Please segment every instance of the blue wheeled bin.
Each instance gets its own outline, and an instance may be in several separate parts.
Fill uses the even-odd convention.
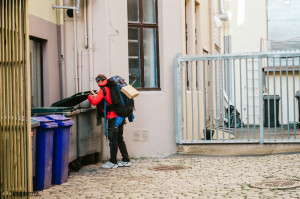
[[[54,132],[53,151],[53,155],[52,176],[52,184],[61,184],[67,181],[68,177],[69,154],[70,134],[70,129],[73,124],[74,126],[74,122],[68,118],[62,115],[48,115],[47,118],[53,120],[58,124],[58,128],[56,128]]]
[[[35,170],[35,175],[33,179],[33,190],[38,191],[49,188],[51,187],[52,169],[53,144],[53,141],[54,129],[58,127],[57,123],[53,122],[55,120],[51,120],[44,117],[32,117],[35,121],[40,122],[40,126],[37,128],[36,139],[36,147]]]

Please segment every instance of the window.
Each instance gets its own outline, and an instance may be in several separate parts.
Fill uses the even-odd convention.
[[[43,101],[43,77],[42,56],[42,41],[32,38],[30,40],[30,72],[31,78],[30,76],[31,90],[31,108],[35,108],[44,106]]]
[[[158,41],[158,30],[157,7],[157,0],[128,0],[128,35],[129,57],[129,83],[133,86],[140,89],[145,90],[155,90],[160,88],[159,58]]]

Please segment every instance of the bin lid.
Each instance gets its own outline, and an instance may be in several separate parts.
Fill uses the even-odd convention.
[[[64,117],[66,116],[55,114],[57,115],[50,115],[44,116],[47,118],[51,120],[59,121],[70,120],[70,118]]]
[[[33,119],[31,119],[31,127],[34,128],[40,126],[40,122],[37,121]]]
[[[57,122],[58,126],[65,127],[69,127],[75,124],[74,123],[73,121],[69,119],[70,120],[58,121]]]
[[[87,100],[87,98],[90,93],[90,91],[87,91],[83,92],[77,93],[69,97],[62,100],[56,102],[52,104],[52,107],[72,107],[77,105],[86,100]],[[99,91],[95,90],[93,91],[96,93]]]
[[[54,120],[49,119],[45,117],[32,117],[30,118],[41,123],[53,122]]]
[[[40,107],[38,108],[32,108],[31,111],[32,114],[41,113],[51,113],[64,112],[68,112],[73,111],[73,108],[71,107]]]
[[[265,100],[271,99],[269,100],[274,100],[274,95],[271,95],[267,96],[269,95],[264,95],[263,98]],[[281,99],[279,95],[275,95],[275,98],[276,100],[280,100]]]
[[[54,122],[53,121],[55,120],[51,120],[47,118],[43,117],[33,117],[31,118],[39,122],[40,122],[40,127],[45,128],[55,128],[59,126]]]

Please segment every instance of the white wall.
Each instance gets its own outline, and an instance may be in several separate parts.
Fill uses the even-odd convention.
[[[128,123],[125,127],[124,136],[130,156],[136,157],[143,156],[155,156],[174,153],[178,150],[175,143],[174,128],[174,109],[173,74],[173,61],[177,53],[182,53],[182,26],[181,22],[182,0],[164,0],[158,2],[159,37],[160,69],[160,73],[161,91],[141,91],[139,96],[135,100],[135,119],[133,123]],[[108,76],[119,75],[123,77],[128,81],[129,74],[128,59],[128,46],[127,1],[121,0],[99,0],[92,1],[93,7],[93,30],[94,66],[93,79],[97,74],[102,73]],[[69,96],[75,93],[74,65],[74,53],[69,49],[74,49],[73,25],[73,21],[65,20],[65,36],[66,44],[65,48],[69,50],[66,55],[67,77],[68,81],[67,90]],[[88,84],[89,78],[87,52],[83,44],[84,33],[83,18],[83,3],[81,3],[80,12],[78,16],[77,31],[77,38],[78,50],[83,52],[82,64],[83,70],[82,85],[83,91],[89,90]],[[103,158],[105,159],[109,157],[108,141],[103,136]],[[98,89],[96,83],[94,83],[94,89]],[[66,0],[65,3],[71,3]]]

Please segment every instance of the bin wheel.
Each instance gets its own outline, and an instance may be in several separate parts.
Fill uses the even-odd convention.
[[[78,172],[82,166],[81,162],[78,160],[74,160],[74,161],[70,163],[70,169],[73,171]]]

